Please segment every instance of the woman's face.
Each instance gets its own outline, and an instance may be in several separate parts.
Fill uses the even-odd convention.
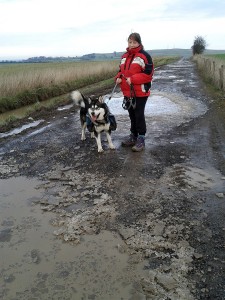
[[[137,48],[140,44],[136,41],[132,39],[128,39],[128,48],[130,49]]]

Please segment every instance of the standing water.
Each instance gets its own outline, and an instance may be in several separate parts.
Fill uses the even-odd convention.
[[[80,244],[76,245],[64,242],[53,235],[54,227],[50,224],[53,217],[53,213],[41,211],[40,206],[34,203],[44,196],[38,187],[40,182],[22,177],[7,179],[0,179],[0,218],[1,222],[0,239],[0,255],[1,259],[0,272],[0,298],[9,300],[18,299],[71,299],[132,299],[141,299],[134,288],[136,278],[141,276],[143,265],[136,265],[132,268],[128,263],[128,256],[123,250],[123,242],[117,234],[103,230],[97,235],[90,235],[84,236]]]

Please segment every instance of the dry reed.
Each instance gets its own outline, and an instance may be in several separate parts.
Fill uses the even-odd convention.
[[[34,90],[38,88],[49,87],[55,85],[59,85],[63,83],[76,81],[81,79],[113,72],[115,73],[118,68],[118,61],[102,61],[100,62],[76,62],[56,63],[20,64],[22,63],[14,64],[8,64],[0,66],[0,98],[14,96],[28,90]]]

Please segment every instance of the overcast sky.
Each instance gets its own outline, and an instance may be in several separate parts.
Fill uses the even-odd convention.
[[[225,49],[225,0],[109,0],[0,0],[0,59],[18,59],[36,56],[78,56],[90,53],[124,52],[127,46],[127,37],[132,32],[140,32],[145,50],[157,49],[180,48],[190,49],[196,36],[201,36],[206,40],[208,49]]]

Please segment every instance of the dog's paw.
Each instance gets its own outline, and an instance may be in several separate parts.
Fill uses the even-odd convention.
[[[81,137],[81,141],[85,141],[86,139],[86,137]]]
[[[110,145],[109,146],[110,149],[115,150],[117,148],[113,145],[114,144]]]
[[[103,148],[98,148],[98,153],[100,153],[104,152]]]

